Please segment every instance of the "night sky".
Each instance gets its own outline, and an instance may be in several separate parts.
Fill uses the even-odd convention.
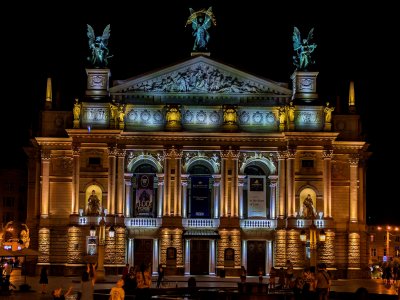
[[[346,106],[349,81],[355,80],[356,105],[362,119],[363,132],[372,152],[367,171],[367,213],[370,223],[400,222],[399,214],[393,207],[398,201],[397,189],[399,176],[387,173],[398,173],[400,165],[394,141],[383,136],[391,133],[397,139],[399,101],[397,76],[399,55],[395,45],[399,38],[399,27],[391,16],[396,10],[387,4],[359,5],[339,1],[297,2],[244,1],[238,5],[227,1],[154,1],[148,0],[143,3],[118,1],[108,2],[106,7],[90,0],[92,7],[59,2],[46,6],[35,3],[14,5],[7,13],[10,18],[1,20],[3,39],[3,87],[1,129],[3,151],[9,156],[3,156],[0,166],[24,165],[25,159],[21,147],[28,144],[30,128],[37,122],[39,110],[43,107],[47,77],[52,77],[54,106],[61,110],[71,109],[75,97],[82,99],[85,90],[88,49],[87,23],[94,28],[96,35],[100,35],[107,24],[111,24],[110,51],[114,56],[110,61],[112,80],[124,79],[180,62],[189,58],[193,42],[191,27],[185,27],[190,7],[196,10],[212,6],[218,25],[210,29],[211,39],[209,45],[211,58],[258,76],[276,81],[290,82],[290,76],[294,70],[292,41],[293,27],[298,26],[304,38],[314,26],[314,41],[318,46],[314,54],[316,61],[314,69],[319,71],[317,90],[323,102],[330,101],[335,107],[339,97],[343,113]]]

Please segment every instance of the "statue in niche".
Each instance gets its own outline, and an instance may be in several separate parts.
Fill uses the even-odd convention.
[[[301,39],[300,30],[296,27],[294,27],[293,40],[293,48],[297,55],[293,56],[294,64],[298,70],[302,71],[306,71],[309,65],[316,63],[311,60],[311,54],[317,46],[315,43],[311,43],[311,39],[313,38],[313,34],[314,28],[312,28],[309,32],[307,39]]]
[[[89,48],[91,52],[91,57],[88,57],[88,62],[89,60],[93,67],[98,68],[106,67],[108,64],[108,59],[113,57],[109,55],[108,42],[110,35],[110,23],[105,28],[103,32],[102,36],[97,36],[96,38],[93,28],[89,25],[87,25],[87,35],[89,39]]]
[[[333,110],[334,112],[335,107],[331,107],[329,106],[329,102],[327,102],[326,105],[325,109],[324,107],[325,119],[325,123],[331,123],[332,115]]]
[[[95,190],[92,190],[92,194],[89,196],[88,201],[88,215],[100,215],[101,209],[100,205],[100,201],[97,195],[96,194]]]
[[[73,110],[74,120],[79,120],[80,116],[81,108],[81,104],[80,104],[78,99],[75,99],[74,107]]]
[[[303,205],[303,216],[306,218],[312,218],[316,217],[315,207],[314,209],[314,207],[312,198],[310,194],[309,193],[305,199],[304,198]]]
[[[281,126],[284,126],[285,122],[286,124],[287,115],[287,111],[285,107],[284,106],[280,106],[282,107],[279,107],[279,122]]]
[[[212,25],[216,26],[216,20],[214,15],[212,11],[212,7],[209,7],[208,10],[202,9],[198,11],[194,11],[192,8],[189,8],[190,12],[190,15],[186,23],[186,26],[192,24],[193,33],[192,33],[195,38],[193,49],[193,51],[208,51],[207,47],[210,37],[208,30]]]

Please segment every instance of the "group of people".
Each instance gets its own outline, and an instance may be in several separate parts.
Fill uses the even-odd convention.
[[[295,276],[293,269],[293,265],[291,261],[287,260],[285,268],[281,267],[280,269],[271,266],[269,277],[269,288],[272,289],[279,287],[293,290],[294,296],[296,300],[305,299],[313,299],[312,294],[316,295],[315,299],[322,300],[327,300],[329,294],[331,283],[331,276],[327,270],[326,264],[322,263],[318,264],[317,271],[315,267],[305,267],[302,273],[297,276]],[[278,278],[278,286],[276,283],[276,278]]]
[[[111,289],[110,296],[110,300],[122,300],[125,298],[125,294],[135,294],[135,299],[140,300],[147,300],[151,299],[150,287],[152,283],[152,279],[150,271],[150,267],[143,263],[139,266],[131,267],[127,263],[123,271],[122,277],[118,280],[116,286]]]

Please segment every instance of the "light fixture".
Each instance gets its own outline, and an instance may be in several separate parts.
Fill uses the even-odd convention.
[[[115,236],[115,229],[113,225],[112,225],[109,230],[109,236],[110,238],[114,238]]]
[[[96,232],[96,230],[95,226],[92,225],[90,228],[90,235],[91,237],[95,236]]]
[[[326,234],[324,230],[325,229],[321,229],[319,233],[319,241],[321,242],[325,242],[326,240]]]
[[[306,238],[307,238],[305,230],[302,230],[300,233],[300,239],[302,242],[306,242]]]

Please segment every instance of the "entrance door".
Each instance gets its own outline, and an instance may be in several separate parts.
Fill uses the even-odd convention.
[[[151,239],[134,239],[134,264],[138,266],[140,266],[143,262],[148,267],[151,263],[152,265],[153,244],[153,240]]]
[[[247,274],[251,276],[257,276],[259,268],[261,267],[265,275],[266,270],[264,270],[265,268],[266,258],[265,245],[266,245],[265,241],[247,241]]]
[[[209,275],[209,240],[191,240],[190,245],[190,275]]]

